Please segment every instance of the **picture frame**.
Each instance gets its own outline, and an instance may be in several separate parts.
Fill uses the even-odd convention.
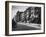
[[[5,35],[8,36],[14,36],[18,35],[16,36],[21,35],[26,35],[39,34],[45,34],[45,3],[41,3],[33,2],[26,2],[12,1],[5,1]]]

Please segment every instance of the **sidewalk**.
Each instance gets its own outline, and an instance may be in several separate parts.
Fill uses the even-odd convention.
[[[30,27],[32,27],[40,29],[40,24],[29,23],[19,22],[16,24],[24,25]]]

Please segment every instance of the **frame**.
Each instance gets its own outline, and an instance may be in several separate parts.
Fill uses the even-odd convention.
[[[5,4],[5,35],[8,36],[12,36],[16,35],[14,36],[19,35],[26,35],[39,34],[45,34],[45,3],[41,3],[31,2],[25,2],[11,1],[6,1]]]

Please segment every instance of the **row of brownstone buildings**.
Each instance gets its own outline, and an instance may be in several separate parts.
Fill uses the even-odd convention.
[[[18,11],[16,17],[16,21],[19,22],[31,23],[36,23],[41,24],[41,7],[29,7],[23,12]]]

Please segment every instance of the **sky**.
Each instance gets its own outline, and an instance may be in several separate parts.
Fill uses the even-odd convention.
[[[12,18],[14,18],[15,14],[16,16],[17,11],[23,12],[29,7],[27,6],[12,6]]]

